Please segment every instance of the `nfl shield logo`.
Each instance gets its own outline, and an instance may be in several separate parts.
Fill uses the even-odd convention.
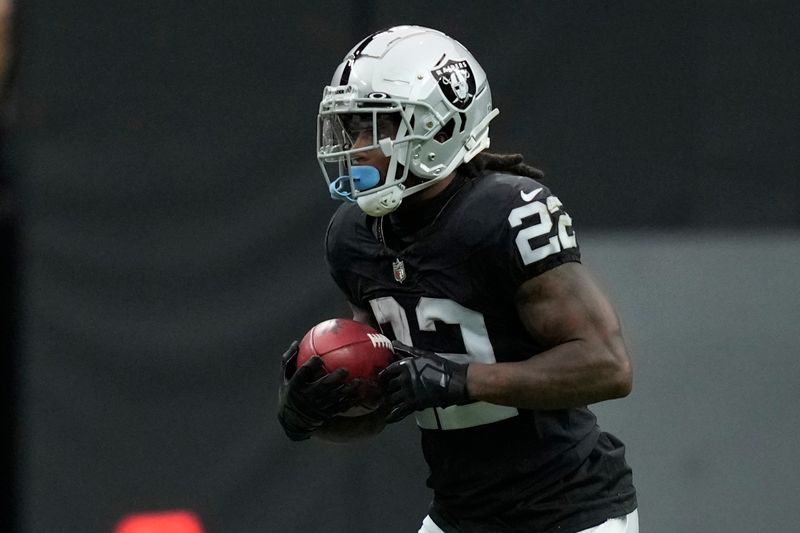
[[[397,282],[402,283],[406,280],[406,272],[404,262],[398,258],[392,264],[393,268],[393,272],[394,278]]]

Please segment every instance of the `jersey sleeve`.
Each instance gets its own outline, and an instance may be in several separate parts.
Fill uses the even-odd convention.
[[[515,182],[511,182],[507,188],[505,202],[500,202],[506,209],[499,215],[505,217],[500,223],[502,229],[499,232],[498,251],[501,267],[513,286],[517,287],[526,281],[564,263],[580,261],[580,252],[571,217],[565,209],[561,201],[548,188],[533,180],[521,178]]]

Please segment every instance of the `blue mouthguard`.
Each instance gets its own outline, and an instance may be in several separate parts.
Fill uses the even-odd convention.
[[[351,175],[342,175],[329,184],[329,190],[331,194],[350,201],[355,201],[352,196],[351,185],[352,178],[352,186],[358,191],[364,191],[376,186],[380,180],[380,175],[377,167],[366,165],[351,166]]]

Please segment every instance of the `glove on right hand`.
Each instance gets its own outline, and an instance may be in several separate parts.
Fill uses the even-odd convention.
[[[393,344],[394,355],[399,359],[383,370],[379,374],[390,408],[390,412],[386,419],[387,423],[397,422],[413,412],[432,407],[445,407],[470,403],[467,387],[467,373],[468,365],[449,360],[434,352],[405,345],[395,340]]]

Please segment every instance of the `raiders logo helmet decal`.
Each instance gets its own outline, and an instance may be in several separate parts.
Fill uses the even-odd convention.
[[[471,68],[466,60],[450,60],[445,63],[434,68],[431,72],[438,84],[444,96],[456,107],[463,110],[467,108],[474,98],[476,86],[474,74]]]

